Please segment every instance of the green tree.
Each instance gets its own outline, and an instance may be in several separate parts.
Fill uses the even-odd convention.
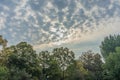
[[[20,69],[16,67],[12,67],[9,72],[8,80],[34,80],[30,77],[32,77],[32,75],[28,74],[25,69]]]
[[[57,61],[62,72],[62,80],[65,80],[66,74],[65,76],[65,71],[69,65],[73,64],[74,62],[74,53],[67,48],[60,47],[62,48],[55,48],[53,51],[54,59]]]
[[[7,44],[8,41],[5,39],[4,40],[1,34],[0,36],[0,45],[2,45],[3,49],[6,48]]]
[[[88,52],[84,52],[80,57],[80,60],[83,64],[84,68],[88,70],[91,75],[91,79],[93,76],[93,79],[91,80],[103,80],[101,79],[102,77],[102,71],[103,71],[102,67],[103,61],[102,63],[101,56],[98,54],[96,54],[91,51],[86,51]]]
[[[84,67],[82,63],[83,62],[81,62],[78,60],[77,60],[73,63],[75,64],[70,65],[66,70],[67,78],[66,80],[89,80],[89,73]]]
[[[46,80],[47,76],[47,68],[49,68],[49,64],[48,64],[50,60],[50,52],[46,51],[42,51],[39,53],[39,57],[38,55],[39,59],[40,65],[42,69],[41,78],[41,79]]]
[[[41,78],[44,80],[48,79],[49,80],[60,80],[61,72],[57,62],[54,58],[54,56],[50,54],[51,53],[47,51],[43,51],[39,53],[39,58],[42,69],[42,73]]]
[[[11,48],[13,49],[12,54],[8,57],[7,66],[10,70],[10,72],[12,68],[17,68],[21,70],[26,70],[27,73],[31,75],[33,76],[31,77],[37,77],[39,80],[40,72],[41,74],[41,69],[38,58],[36,53],[33,49],[31,45],[26,43],[27,42],[22,42],[13,47]]]
[[[4,65],[5,66],[7,62],[9,56],[13,53],[14,47],[15,46],[11,46],[11,47],[4,48],[4,49],[0,51],[0,65]]]
[[[4,66],[0,66],[0,80],[8,80],[9,70]]]
[[[110,36],[105,37],[100,46],[101,52],[104,58],[106,58],[110,55],[108,54],[111,53],[115,52],[115,48],[120,46],[120,35],[113,35],[115,36],[110,35]]]
[[[116,52],[110,53],[111,54],[107,57],[106,62],[103,67],[104,67],[104,80],[120,80],[120,47],[117,47],[116,50]]]

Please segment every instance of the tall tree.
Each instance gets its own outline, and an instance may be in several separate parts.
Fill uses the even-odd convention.
[[[75,60],[74,64],[73,64],[67,67],[69,68],[66,69],[67,79],[65,80],[89,80],[89,73],[87,69],[85,69],[82,63],[83,62],[78,61],[80,60]]]
[[[69,65],[73,64],[74,62],[74,53],[67,48],[66,48],[60,47],[62,48],[55,48],[53,51],[54,59],[58,62],[59,66],[63,73],[62,76],[62,80],[66,79],[65,78],[65,71]]]
[[[80,60],[83,64],[84,68],[88,70],[91,74],[93,78],[93,80],[103,80],[101,79],[102,75],[102,71],[103,71],[102,67],[103,61],[102,63],[101,56],[98,54],[94,53],[91,51],[86,51],[88,52],[84,52],[80,57]]]
[[[41,78],[41,79],[46,80],[48,75],[46,74],[48,73],[47,70],[49,67],[50,56],[50,52],[46,51],[41,51],[38,56],[39,58],[40,65],[42,69]]]
[[[5,38],[4,40],[1,34],[0,36],[0,45],[2,45],[3,49],[7,46],[7,42],[8,42]]]
[[[120,46],[120,35],[112,35],[114,36],[111,35],[106,37],[105,37],[100,46],[101,52],[104,58],[107,58],[108,57],[110,52],[113,52],[111,53],[115,52],[115,48],[119,46]]]
[[[46,80],[60,80],[61,76],[61,72],[58,62],[57,64],[57,60],[55,60],[53,55],[51,54],[49,54],[51,53],[47,51],[43,51],[39,53],[39,58],[42,68],[42,79],[44,80],[48,79]]]
[[[27,73],[31,75],[33,76],[31,77],[35,77],[39,78],[41,72],[41,68],[39,63],[38,58],[36,53],[33,49],[31,45],[26,43],[27,42],[22,42],[20,43],[15,46],[14,46],[12,54],[8,57],[7,66],[10,70],[11,69],[14,67],[17,68],[21,70],[26,70]]]
[[[47,68],[47,70],[48,80],[61,80],[62,75],[61,77],[62,72],[57,61],[54,59],[54,56],[51,56],[50,59],[49,64],[49,68]]]
[[[104,80],[120,80],[120,47],[117,47],[116,50],[116,52],[110,53],[111,54],[107,57],[106,62],[103,67],[104,67]]]

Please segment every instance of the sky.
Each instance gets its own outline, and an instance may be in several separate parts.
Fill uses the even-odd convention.
[[[4,38],[8,40],[8,46],[17,44],[18,43],[22,41],[24,41],[30,43],[36,51],[47,50],[51,50],[56,47],[62,47],[60,46],[66,47],[75,52],[76,56],[80,55],[81,53],[86,51],[89,50],[100,53],[100,49],[99,47],[104,38],[105,37],[111,34],[113,35],[115,34],[119,34],[120,32],[120,0],[0,0],[0,33],[3,37]]]

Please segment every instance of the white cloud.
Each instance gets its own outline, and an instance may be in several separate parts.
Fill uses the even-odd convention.
[[[1,17],[0,15],[0,30],[1,30],[7,26],[5,26],[6,18],[5,17]]]
[[[50,28],[51,33],[52,32],[56,32],[58,30],[52,26]]]
[[[58,42],[52,42],[39,45],[38,43],[38,45],[34,45],[34,49],[39,49],[48,47],[52,47],[56,45],[60,45],[66,43],[70,43],[68,44],[72,43],[72,44],[80,42],[78,43],[81,43],[93,41],[99,41],[103,40],[104,37],[110,35],[110,34],[114,34],[118,33],[116,34],[120,33],[120,28],[119,30],[120,26],[119,28],[120,22],[119,24],[120,20],[119,18],[112,18],[107,21],[104,21],[104,20],[100,22],[102,24],[98,25],[92,25],[96,28],[93,30],[93,32],[88,31],[86,34],[82,33],[81,34],[81,29],[79,28],[73,29],[75,28],[71,28],[69,31],[70,34],[68,34],[66,39],[65,40],[61,40],[63,39],[56,41]]]

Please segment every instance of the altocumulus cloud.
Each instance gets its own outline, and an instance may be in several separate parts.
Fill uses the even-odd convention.
[[[7,40],[8,39],[10,44],[15,44],[21,41],[26,41],[32,44],[33,44],[35,49],[42,49],[47,47],[51,47],[59,45],[67,44],[72,43],[74,44],[79,43],[83,43],[93,41],[98,41],[102,40],[103,37],[107,35],[117,33],[119,34],[120,30],[119,31],[120,13],[120,1],[118,0],[19,0],[21,1],[17,0],[16,1],[12,0],[0,0],[0,34],[4,36]]]

